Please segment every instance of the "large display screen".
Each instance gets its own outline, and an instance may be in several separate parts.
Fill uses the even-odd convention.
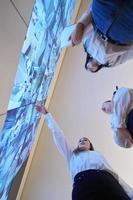
[[[13,178],[14,178],[24,162],[28,157],[33,143],[36,129],[40,117],[35,108],[35,101],[45,101],[47,97],[50,83],[53,77],[57,61],[59,57],[61,51],[60,44],[60,36],[65,26],[69,24],[71,19],[76,0],[36,0],[32,13],[31,18],[25,39],[20,56],[19,63],[14,84],[9,102],[7,114],[3,129],[0,135],[0,199],[4,200],[8,199],[8,194]]]

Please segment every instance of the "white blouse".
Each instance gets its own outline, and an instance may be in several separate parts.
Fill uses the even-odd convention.
[[[67,162],[72,179],[73,180],[76,174],[80,173],[79,172],[91,169],[97,169],[104,170],[108,171],[113,175],[119,180],[119,182],[125,190],[129,197],[133,200],[133,189],[125,183],[122,179],[118,178],[118,176],[113,170],[102,155],[102,154],[96,151],[85,151],[75,154],[69,145],[62,131],[58,126],[50,113],[49,113],[45,115],[45,120],[52,133],[54,141],[59,151],[65,158]]]
[[[132,145],[132,139],[131,135],[127,132],[126,131],[124,135],[122,138],[118,131],[119,128],[127,128],[126,123],[127,117],[129,113],[133,107],[133,89],[125,88],[123,87],[117,90],[115,95],[113,99],[113,113],[111,115],[110,121],[114,139],[117,144],[122,147],[127,147]]]

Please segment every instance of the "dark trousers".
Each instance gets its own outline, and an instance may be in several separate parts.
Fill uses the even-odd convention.
[[[127,128],[130,133],[133,139],[133,108],[128,115],[127,120]]]
[[[124,190],[117,180],[115,179],[113,175],[112,175],[108,172],[104,170],[88,170],[79,173],[75,176],[74,181],[72,195],[72,200],[130,200],[130,198],[129,198]]]

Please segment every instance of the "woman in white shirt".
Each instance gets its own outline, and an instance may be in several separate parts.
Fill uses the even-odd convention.
[[[118,34],[119,31],[123,29],[127,32],[127,29],[123,28],[127,26],[127,24],[123,22],[118,21],[115,19],[120,17],[121,16],[116,16],[116,14],[119,9],[117,11],[117,2],[124,4],[123,3],[123,2],[118,0],[118,2],[113,1],[105,1],[97,0],[95,1],[93,0],[89,5],[86,11],[85,11],[81,17],[77,22],[75,28],[70,37],[73,46],[74,46],[80,43],[83,39],[84,38],[83,44],[86,54],[86,58],[85,69],[93,73],[97,72],[103,68],[108,68],[116,66],[121,64],[127,61],[128,60],[133,58],[133,47],[132,42],[127,44],[123,42],[122,43],[117,41],[118,37],[117,39],[113,38],[113,39],[108,35],[111,30],[115,24],[116,21],[119,22],[122,27],[122,29],[117,28],[117,33],[114,35],[120,37],[121,35],[124,36],[124,34]],[[106,21],[97,20],[102,23],[103,23],[107,32],[108,33],[104,33],[104,31],[100,29],[99,28],[99,22],[98,25],[94,19],[94,13],[101,18],[103,17],[107,18],[103,15],[108,15],[107,21],[109,22],[105,23],[104,22]],[[127,8],[126,10],[127,5],[125,4],[129,4],[132,2],[130,1],[126,2],[125,1],[124,7],[125,5],[125,11],[128,16]],[[101,8],[105,10],[100,13],[95,10],[101,10]],[[125,17],[123,18],[127,20],[129,24],[129,19]],[[131,32],[128,30],[130,32],[130,36],[132,36]],[[110,22],[111,22],[110,26],[108,26]],[[99,4],[100,8],[97,7]],[[130,8],[131,10],[131,6],[128,5]],[[122,12],[122,17],[124,13]],[[126,39],[126,34],[125,37]]]
[[[46,108],[42,105],[37,105],[36,108],[37,110],[45,115],[45,120],[50,130],[51,130],[54,141],[57,147],[60,152],[65,158],[67,162],[68,166],[73,182],[72,200],[129,200],[133,200],[133,190],[121,179],[120,179],[109,165],[105,159],[102,154],[94,150],[93,146],[88,138],[84,137],[79,140],[77,148],[74,150],[72,150],[67,141],[62,131],[58,126],[54,120],[51,114],[47,112]]]
[[[133,89],[131,89],[122,87],[118,89],[117,89],[114,94],[112,100],[107,101],[103,103],[102,108],[102,109],[105,113],[110,114],[111,118],[110,122],[112,130],[113,137],[116,143],[117,144],[122,147],[127,148],[129,148],[133,146]]]

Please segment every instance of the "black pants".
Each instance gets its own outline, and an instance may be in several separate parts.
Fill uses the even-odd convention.
[[[79,173],[75,176],[74,181],[72,195],[72,200],[130,200],[126,193],[119,183],[114,177],[114,176],[109,173],[109,172],[102,170],[88,170]]]
[[[133,139],[133,108],[128,115],[127,120],[127,128],[130,133]]]

